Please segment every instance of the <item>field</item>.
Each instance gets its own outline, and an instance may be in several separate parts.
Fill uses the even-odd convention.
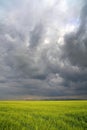
[[[87,130],[87,101],[0,101],[0,130]]]

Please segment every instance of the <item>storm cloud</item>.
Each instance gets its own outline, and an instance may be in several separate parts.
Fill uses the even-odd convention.
[[[27,0],[18,0],[20,1],[15,0],[11,1],[11,0],[6,1],[2,0],[0,2],[0,99],[14,99],[18,98],[20,99],[37,96],[38,97],[63,98],[87,98],[87,39],[87,2],[84,0],[73,0],[73,2],[70,0],[64,0],[60,1],[54,0],[41,0],[43,1],[37,0],[38,1],[32,0],[33,1]]]

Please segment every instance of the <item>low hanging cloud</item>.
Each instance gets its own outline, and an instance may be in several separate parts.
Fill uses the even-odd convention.
[[[86,58],[87,54],[87,45],[86,26],[87,17],[86,13],[87,9],[87,2],[83,0],[76,1],[70,2],[70,0],[56,1],[58,0],[45,0],[39,1],[31,0],[33,1],[28,0],[24,0],[20,1],[14,0],[13,1],[9,0],[8,2],[4,1],[0,1],[0,42],[0,99],[22,98],[32,96],[58,98],[71,98],[86,98],[87,92],[87,62]]]

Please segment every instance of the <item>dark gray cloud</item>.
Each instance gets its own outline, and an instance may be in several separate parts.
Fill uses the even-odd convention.
[[[40,39],[42,39],[43,31],[44,28],[42,24],[40,22],[39,24],[35,26],[35,27],[30,33],[30,47],[35,47],[41,42]]]
[[[76,32],[73,32],[65,36],[65,43],[66,43],[64,47],[65,54],[63,54],[67,56],[65,57],[70,60],[68,61],[70,61],[72,65],[76,65],[80,67],[86,67],[87,69],[87,62],[86,58],[87,54],[87,3],[86,1],[82,9],[81,14],[81,22],[79,28]]]
[[[69,77],[67,77],[67,74],[65,79],[67,79],[66,82],[66,83],[68,82],[69,88],[72,84],[72,87],[77,91],[74,91],[78,94],[87,94],[87,33],[86,35],[87,31],[87,23],[86,25],[87,21],[87,2],[85,1],[84,5],[81,12],[80,19],[81,17],[80,22],[81,20],[79,28],[77,29],[78,30],[69,34],[65,35],[65,43],[63,47],[63,58],[65,62],[67,60],[70,65],[71,66],[76,68],[76,70],[74,72],[71,70],[70,69],[71,73],[69,73]],[[69,84],[72,83],[71,85]],[[67,81],[68,79],[69,81]]]
[[[57,2],[56,0],[46,0],[38,1],[40,0],[35,1],[35,0],[30,1],[26,0],[21,2],[13,1],[8,0],[10,4],[6,3],[2,3],[0,7],[1,12],[0,15],[0,99],[23,98],[28,98],[28,96],[49,97],[65,97],[70,98],[70,96],[73,98],[77,97],[77,98],[81,97],[86,98],[87,90],[86,85],[87,87],[87,62],[86,58],[87,54],[87,47],[86,24],[87,18],[86,14],[87,10],[87,4],[82,0],[77,1],[77,0],[70,3],[69,0],[65,0]],[[10,8],[10,12],[8,11]]]

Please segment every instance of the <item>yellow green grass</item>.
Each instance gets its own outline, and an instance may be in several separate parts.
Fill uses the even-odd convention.
[[[87,101],[0,101],[0,130],[87,130]]]

